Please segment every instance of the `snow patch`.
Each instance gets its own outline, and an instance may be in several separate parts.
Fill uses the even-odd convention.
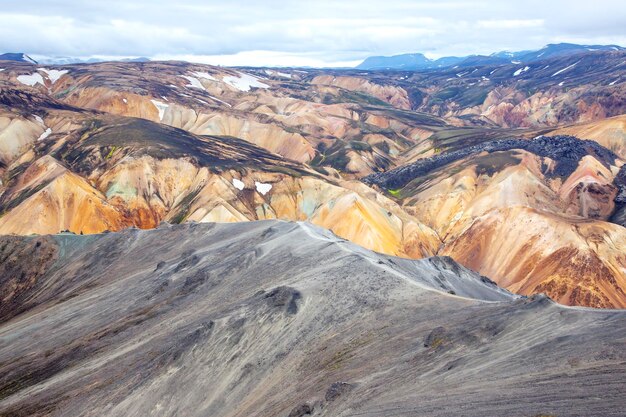
[[[213,96],[211,96],[209,95],[210,98],[216,101],[226,105],[226,106],[231,107],[232,107],[232,105],[228,103]]]
[[[270,86],[261,82],[255,77],[249,74],[239,73],[240,77],[230,76],[223,77],[222,81],[231,86],[241,91],[248,92],[252,87],[257,88],[261,88],[266,89]]]
[[[0,68],[0,72],[2,72],[6,70],[4,68]]]
[[[38,73],[32,73],[34,74],[26,75],[18,75],[17,80],[21,83],[32,87],[39,83],[42,85],[46,85],[44,83],[43,77]]]
[[[197,71],[195,72],[191,72],[191,74],[198,78],[210,80],[215,81],[217,81],[217,79],[213,77],[213,76],[206,72],[201,72]]]
[[[37,140],[37,141],[41,141],[47,138],[52,133],[52,129],[51,128],[47,128],[39,137]]]
[[[186,79],[189,83],[190,84],[185,85],[185,87],[192,88],[197,88],[206,91],[206,89],[205,88],[197,78],[185,75],[181,75],[182,78]]]
[[[563,81],[559,83],[558,86],[563,86],[564,82],[565,81]]]
[[[151,101],[156,108],[157,108],[159,116],[159,120],[162,121],[166,110],[169,106],[168,104],[161,102],[157,100],[151,100]]]
[[[53,84],[61,78],[61,77],[69,72],[68,70],[49,70],[45,68],[38,68],[38,71],[41,71],[45,73],[50,80],[52,84]]]
[[[267,194],[272,188],[272,186],[271,184],[261,183],[257,181],[255,181],[255,186],[257,191],[263,195]]]
[[[44,127],[46,127],[44,121],[41,117],[37,115],[33,115],[33,116],[38,123]]]
[[[292,77],[292,75],[288,73],[285,73],[277,71],[269,70],[265,70],[264,72],[268,75],[273,76],[277,76],[291,79]]]
[[[562,73],[572,68],[580,62],[581,61],[578,61],[573,64],[554,73],[552,76],[553,77]]]
[[[129,101],[125,98],[122,99],[125,104],[129,103],[127,102]]]
[[[241,180],[234,178],[233,177],[232,182],[234,187],[239,190],[243,190],[245,186],[245,185]],[[260,183],[255,183],[258,184]],[[258,190],[258,185],[257,188]]]
[[[524,72],[528,71],[531,68],[528,66],[523,67],[525,68],[521,68],[515,71],[513,75],[514,76],[518,76]]]
[[[619,79],[617,79],[615,80],[608,85],[610,86],[615,85]]]

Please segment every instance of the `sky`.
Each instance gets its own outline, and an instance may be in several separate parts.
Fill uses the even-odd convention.
[[[0,52],[25,52],[32,56],[57,56],[113,58],[145,56],[154,59],[176,59],[220,65],[281,66],[354,66],[368,56],[421,52],[432,58],[453,55],[488,54],[496,51],[538,49],[549,43],[568,42],[588,44],[615,44],[626,46],[626,1],[600,0],[589,1],[533,0],[516,1],[496,0],[471,1],[371,0],[304,0],[260,1],[238,0],[106,0],[0,0]]]

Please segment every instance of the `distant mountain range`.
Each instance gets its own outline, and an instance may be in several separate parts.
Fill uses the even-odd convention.
[[[69,57],[40,57],[36,60],[32,58],[28,55],[20,52],[21,53],[8,53],[0,54],[0,60],[10,61],[25,62],[34,64],[65,65],[81,63],[94,63],[111,61],[128,62],[148,62],[151,60],[147,57],[127,58],[117,60],[113,59],[93,58],[83,59],[85,58]]]
[[[616,45],[583,45],[568,43],[560,43],[556,44],[549,44],[542,48],[534,51],[528,50],[514,52],[508,51],[502,51],[487,55],[447,56],[432,60],[421,53],[414,53],[389,56],[375,56],[367,58],[354,68],[362,70],[387,70],[410,71],[444,68],[457,66],[464,67],[490,65],[500,65],[529,63],[543,59],[561,57],[584,53],[600,51],[624,51],[626,48]],[[0,54],[0,60],[6,60],[46,65],[67,65],[81,63],[94,63],[111,61],[126,62],[149,62],[150,58],[142,57],[117,59],[107,58],[82,58],[67,56],[37,56],[35,60],[24,52]]]
[[[451,56],[432,60],[420,53],[405,54],[386,57],[382,56],[369,57],[356,67],[357,69],[370,70],[423,70],[449,67],[457,65],[461,67],[481,65],[500,65],[512,63],[528,63],[543,59],[565,56],[588,52],[601,51],[622,51],[626,49],[616,45],[582,45],[567,43],[550,44],[537,51],[521,51],[515,52],[503,51],[487,55],[473,55],[462,57]]]
[[[72,57],[38,57],[39,64],[58,65],[65,65],[83,63],[93,63],[113,61],[124,62],[148,62],[151,60],[147,57],[127,58],[120,59],[100,58],[88,58],[88,59]]]
[[[39,63],[33,59],[29,56],[23,53],[3,53],[5,54],[0,54],[0,61],[4,60],[7,61],[14,61],[27,62],[35,64]]]

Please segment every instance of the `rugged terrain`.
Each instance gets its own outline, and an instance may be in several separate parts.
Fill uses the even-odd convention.
[[[562,307],[543,296],[517,297],[444,256],[414,261],[374,253],[307,223],[268,221],[231,224],[187,224],[88,236],[0,237],[2,308],[0,312],[0,416],[144,416],[148,415],[227,416],[401,416],[406,415],[457,416],[509,415],[514,416],[622,416],[626,372],[624,348],[626,312]]]
[[[602,307],[615,306],[624,307],[624,270],[626,263],[622,250],[626,245],[626,228],[608,221],[620,206],[617,196],[623,180],[620,175],[622,162],[616,154],[590,140],[582,140],[569,136],[542,136],[532,139],[502,139],[485,142],[428,158],[423,158],[393,170],[367,177],[365,181],[392,191],[407,210],[444,237],[445,245],[439,253],[448,255],[471,268],[496,279],[502,286],[523,294],[546,292],[561,303]]]
[[[544,292],[563,304],[626,308],[626,228],[626,171],[624,167],[625,52],[609,48],[603,51],[539,54],[518,63],[473,59],[461,65],[420,71],[382,71],[250,68],[227,68],[176,62],[116,62],[42,67],[28,62],[0,61],[0,234],[56,233],[66,230],[79,234],[121,230],[128,227],[154,228],[161,222],[232,222],[269,219],[309,221],[363,246],[382,253],[412,258],[446,254],[515,292],[527,295]]]

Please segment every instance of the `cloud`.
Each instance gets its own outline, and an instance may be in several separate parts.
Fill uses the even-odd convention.
[[[541,27],[545,24],[543,19],[528,19],[524,20],[520,19],[506,19],[504,20],[482,20],[477,22],[477,26],[480,28],[491,29],[509,29],[532,28]]]
[[[423,51],[431,56],[489,53],[502,49],[516,50],[538,48],[547,43],[565,41],[626,44],[623,23],[626,19],[626,5],[620,1],[606,0],[601,3],[557,0],[551,1],[527,0],[523,2],[481,1],[365,0],[319,1],[267,0],[259,3],[246,0],[215,1],[211,0],[115,0],[86,2],[81,0],[31,0],[27,2],[7,1],[0,11],[0,48],[4,51],[21,51],[36,55],[85,57],[96,55],[116,56],[193,57],[219,63],[236,63],[252,65],[286,65],[291,58],[295,65],[343,65],[370,56]]]

